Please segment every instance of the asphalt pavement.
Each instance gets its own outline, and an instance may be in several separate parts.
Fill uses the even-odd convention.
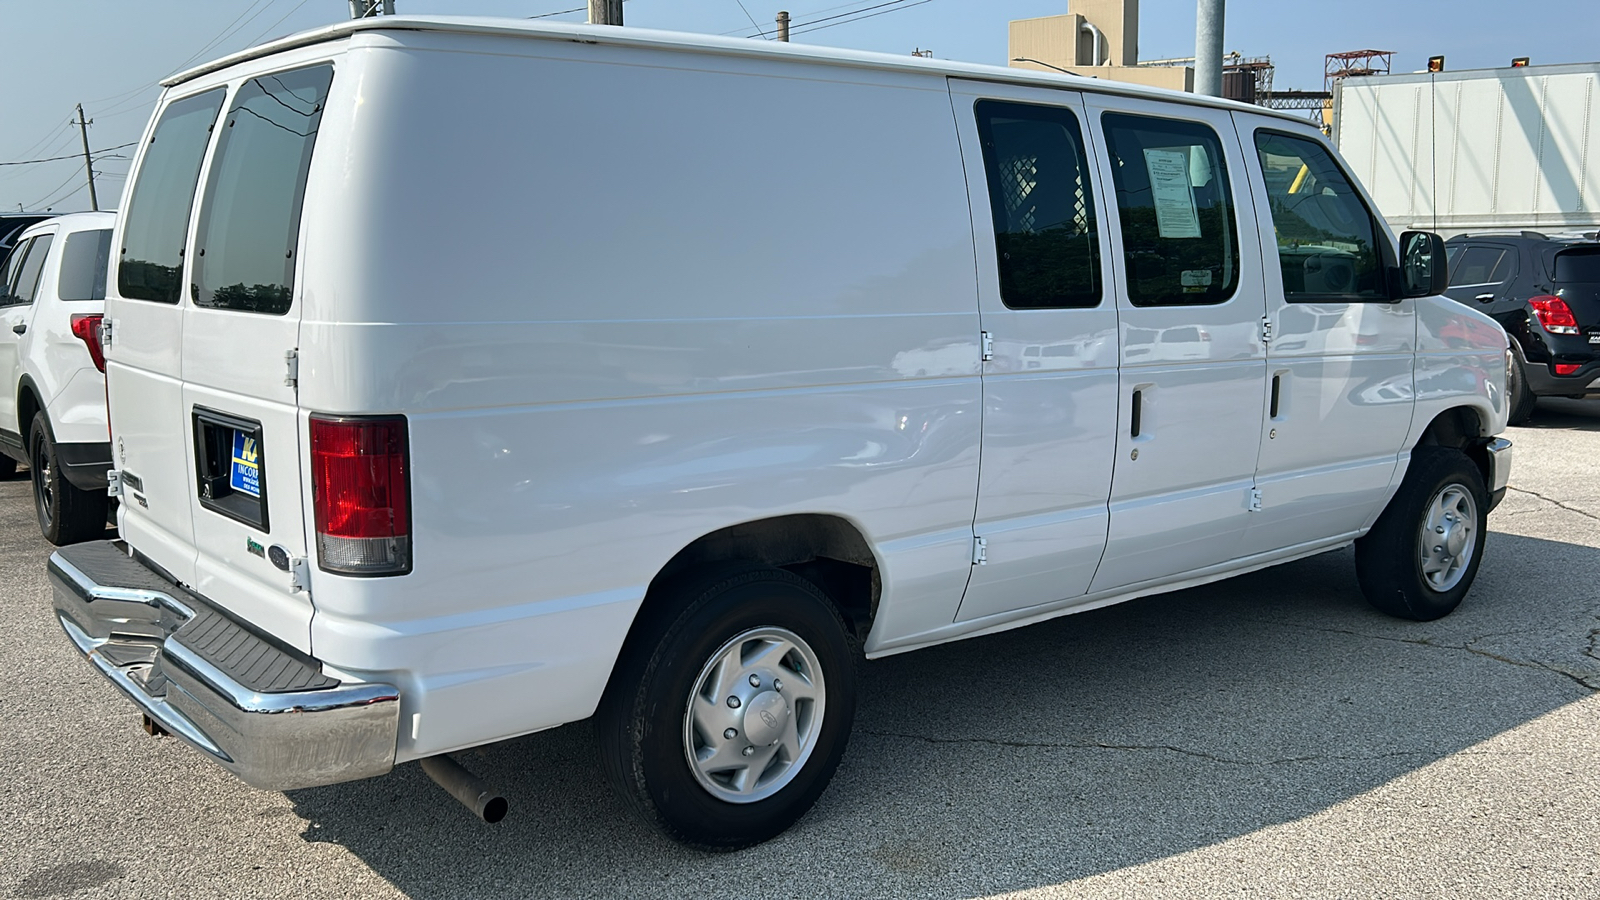
[[[1600,897],[1600,590],[1600,401],[1545,401],[1530,427],[1516,429],[1512,491],[1489,519],[1491,533],[1477,582],[1459,611],[1437,623],[1407,623],[1373,612],[1360,597],[1348,549],[1219,583],[862,665],[863,696],[849,753],[820,805],[789,833],[754,849],[719,856],[682,849],[639,826],[602,780],[592,729],[585,722],[459,755],[511,799],[511,815],[497,826],[479,823],[410,764],[381,779],[286,793],[252,790],[176,741],[145,736],[130,705],[76,656],[49,611],[45,558],[25,480],[0,482],[0,739],[0,897],[415,897],[1254,897]]]

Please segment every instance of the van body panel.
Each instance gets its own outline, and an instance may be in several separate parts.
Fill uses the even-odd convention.
[[[319,658],[348,671],[406,671],[417,680],[401,702],[419,730],[402,754],[493,740],[590,714],[636,606],[658,571],[695,537],[750,520],[811,512],[846,516],[873,546],[886,577],[870,642],[950,624],[969,576],[980,432],[979,321],[965,186],[943,78],[815,71],[787,59],[727,59],[490,37],[398,32],[357,36],[335,79],[360,90],[338,157],[338,202],[308,206],[304,228],[319,237],[303,269],[299,404],[303,414],[406,414],[410,433],[413,570],[403,578],[354,578],[316,572],[310,645]],[[570,619],[594,638],[550,643],[544,614],[576,603]],[[439,222],[447,210],[474,228],[394,228],[394,222]],[[489,695],[523,690],[528,708],[511,717]],[[562,84],[560,91],[483,92],[483,84]],[[453,616],[433,641],[405,636],[438,620],[444,608]],[[619,114],[595,121],[594,108],[622,103]],[[851,134],[851,141],[816,141],[817,133]],[[717,172],[712,186],[683,172]]]
[[[978,101],[989,100],[1068,111],[1083,130],[1082,96],[1075,92],[951,80],[951,96],[966,166],[983,326],[992,338],[992,358],[984,366],[983,463],[974,531],[986,541],[984,565],[975,568],[958,616],[961,622],[1087,593],[1105,547],[1115,437],[1110,425],[1117,416],[1117,312],[1106,260],[1111,256],[1104,198],[1089,169],[1086,174],[1101,268],[1102,295],[1097,305],[1085,308],[1009,308],[1001,297],[993,207],[1004,199],[992,197],[975,111]]]
[[[1235,222],[1237,286],[1227,301],[1210,305],[1135,305],[1130,297],[1126,258],[1128,242],[1118,216],[1108,215],[1116,280],[1120,346],[1119,410],[1107,549],[1091,587],[1095,592],[1210,566],[1237,557],[1249,519],[1265,400],[1265,352],[1260,328],[1266,305],[1256,219],[1247,174],[1250,163],[1241,150],[1229,114],[1197,106],[1088,95],[1090,141],[1099,159],[1101,184],[1113,185],[1116,165],[1106,138],[1105,116],[1110,113],[1201,125],[1213,133],[1222,153]],[[1139,434],[1132,433],[1135,393],[1140,407]],[[1108,209],[1116,210],[1114,198],[1108,197]]]

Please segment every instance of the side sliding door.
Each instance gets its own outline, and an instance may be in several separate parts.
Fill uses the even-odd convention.
[[[989,349],[983,364],[984,399],[981,473],[974,534],[982,540],[983,565],[976,565],[956,620],[1003,619],[1019,610],[1085,595],[1105,545],[1116,414],[1116,308],[1103,266],[1111,253],[1084,134],[1082,97],[1077,92],[952,81],[951,92],[967,177],[978,267],[981,322]]]

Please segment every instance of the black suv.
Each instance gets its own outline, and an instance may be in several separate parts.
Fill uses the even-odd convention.
[[[1528,230],[1518,233],[1462,234],[1447,241],[1450,275],[1447,297],[1492,316],[1508,334],[1516,360],[1507,383],[1511,424],[1519,424],[1531,417],[1536,397],[1600,395],[1600,249],[1599,232],[1575,236],[1549,236]]]

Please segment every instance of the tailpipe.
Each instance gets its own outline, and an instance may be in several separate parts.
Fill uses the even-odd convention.
[[[420,763],[423,770],[432,780],[470,810],[484,822],[492,824],[501,821],[508,811],[508,801],[494,791],[487,784],[447,756],[439,755],[421,759]]]

